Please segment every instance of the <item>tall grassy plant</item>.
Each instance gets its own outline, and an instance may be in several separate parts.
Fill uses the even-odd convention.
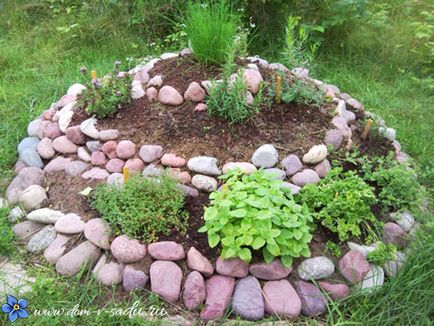
[[[224,62],[227,53],[232,47],[236,33],[239,20],[239,16],[232,11],[227,1],[215,1],[208,3],[189,3],[185,19],[185,31],[197,60],[206,64],[216,64]]]

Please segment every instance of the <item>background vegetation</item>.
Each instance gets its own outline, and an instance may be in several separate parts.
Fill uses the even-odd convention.
[[[423,183],[429,187],[432,195],[434,145],[432,127],[434,123],[433,37],[434,33],[434,18],[432,1],[426,0],[309,0],[304,1],[256,0],[234,0],[234,9],[242,13],[244,27],[250,31],[249,53],[261,55],[271,61],[289,62],[288,54],[283,51],[286,42],[285,31],[289,14],[297,18],[297,25],[293,29],[299,35],[300,26],[309,36],[303,42],[308,49],[316,48],[313,60],[300,59],[300,64],[307,64],[312,76],[338,86],[362,102],[368,109],[381,115],[389,126],[395,128],[403,149],[416,159]],[[18,141],[25,136],[27,123],[60,97],[71,83],[80,80],[80,66],[103,72],[111,70],[114,60],[120,60],[132,65],[142,58],[166,50],[177,50],[188,43],[181,23],[187,2],[164,0],[100,0],[90,1],[64,0],[45,0],[35,1],[11,0],[0,3],[0,190],[5,186],[11,175]],[[362,297],[355,297],[342,304],[330,307],[330,314],[323,320],[330,324],[349,325],[429,325],[434,318],[432,301],[434,276],[433,233],[431,227],[419,233],[419,239],[403,271],[379,290]],[[47,277],[47,267],[35,267],[34,273],[39,279],[29,300],[34,308],[55,307],[76,302],[89,309],[97,305],[92,296],[100,293],[95,287],[90,291],[78,280],[74,282],[53,276]],[[22,261],[28,257],[16,254],[7,223],[0,223],[2,238],[0,248],[13,259]],[[67,323],[71,319],[40,318],[41,326]],[[116,318],[105,320],[93,317],[85,320],[87,324],[114,323]],[[130,305],[122,300],[115,303],[114,294],[99,305]],[[433,220],[429,211],[424,218]]]

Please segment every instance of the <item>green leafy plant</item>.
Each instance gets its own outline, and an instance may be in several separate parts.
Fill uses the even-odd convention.
[[[212,1],[208,3],[196,3],[190,2],[187,9],[187,13],[184,19],[185,31],[197,60],[206,64],[214,64],[224,62],[227,52],[232,48],[237,30],[237,26],[239,22],[239,18],[231,9],[228,1]]]
[[[377,246],[375,250],[369,253],[368,252],[367,258],[369,262],[382,266],[383,265],[388,261],[392,260],[396,257],[395,256],[397,249],[395,245],[391,244],[386,244],[382,242],[380,242]]]
[[[338,244],[337,244],[332,241],[328,240],[325,245],[328,252],[331,254],[336,257],[340,257],[342,254],[341,250]]]
[[[210,197],[211,201],[204,214],[205,224],[198,232],[207,232],[210,247],[215,247],[220,243],[222,247],[221,256],[225,259],[233,257],[237,257],[249,263],[252,258],[252,250],[261,250],[266,262],[270,262],[276,257],[280,256],[282,263],[286,266],[291,265],[293,258],[301,256],[310,257],[309,244],[312,238],[310,231],[310,224],[312,218],[306,206],[295,203],[289,189],[283,187],[281,180],[275,180],[273,176],[260,170],[249,175],[243,175],[240,170],[234,170],[220,178],[226,181],[222,190],[211,193]]]
[[[156,240],[159,234],[168,235],[175,229],[182,233],[186,231],[188,215],[183,209],[184,205],[184,195],[181,189],[177,187],[175,182],[169,176],[165,175],[158,178],[145,178],[139,175],[134,175],[126,182],[122,188],[112,185],[100,185],[96,188],[91,197],[91,206],[97,210],[103,219],[109,222],[118,233],[124,233],[132,237],[148,242]]]
[[[282,94],[281,98],[282,102],[287,103],[294,103],[312,106],[316,107],[320,107],[326,100],[325,96],[323,92],[312,85],[298,79],[294,79],[290,84],[287,79],[284,75],[281,75],[281,90]],[[276,82],[270,82],[267,86],[267,95],[274,99],[276,95]]]
[[[306,203],[313,213],[314,218],[318,220],[327,228],[333,232],[337,233],[340,240],[344,241],[348,239],[350,235],[357,236],[361,236],[361,228],[365,225],[368,230],[367,222],[378,223],[371,211],[371,205],[375,204],[376,200],[373,188],[366,183],[354,171],[342,172],[342,168],[334,168],[317,185],[311,184],[305,185],[297,198],[303,203]]]
[[[233,50],[228,53],[227,60],[223,68],[223,80],[218,82],[213,82],[209,90],[206,100],[208,115],[217,116],[225,119],[232,123],[239,123],[244,121],[256,114],[260,110],[260,106],[263,100],[262,85],[250,104],[247,96],[248,92],[247,85],[243,78],[243,73],[240,69],[237,74],[233,74],[236,68],[236,66],[234,62],[235,50]]]
[[[131,90],[131,77],[127,74],[119,74],[119,67],[121,63],[118,60],[114,65],[112,73],[102,78],[92,78],[96,76],[89,76],[86,68],[82,66],[81,71],[87,78],[86,88],[79,97],[78,100],[79,105],[85,108],[87,113],[94,114],[98,117],[102,118],[114,115],[121,106],[122,105],[130,102],[131,98],[130,94]]]

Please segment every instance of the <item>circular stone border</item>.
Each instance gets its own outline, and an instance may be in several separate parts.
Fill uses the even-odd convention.
[[[352,149],[353,122],[363,117],[375,119],[382,135],[394,145],[396,161],[406,164],[410,159],[395,138],[395,130],[387,127],[381,118],[365,110],[362,104],[335,86],[309,77],[309,70],[297,67],[291,71],[280,63],[270,63],[259,57],[246,57],[249,63],[244,75],[252,99],[263,79],[257,65],[279,71],[310,84],[321,90],[335,105],[335,115],[331,122],[334,128],[327,131],[323,143],[314,146],[301,158],[292,153],[279,162],[277,149],[271,144],[263,144],[253,154],[250,162],[228,162],[220,167],[218,158],[203,156],[185,158],[166,152],[159,144],[135,144],[128,140],[118,141],[119,130],[98,130],[96,118],[92,117],[73,127],[69,127],[77,105],[76,98],[86,87],[80,84],[73,84],[64,95],[38,118],[28,124],[28,136],[18,144],[19,159],[14,167],[17,174],[6,191],[7,200],[0,198],[0,205],[13,207],[8,218],[14,224],[13,231],[17,238],[27,242],[27,250],[32,253],[42,253],[47,261],[54,265],[60,275],[73,276],[85,265],[92,266],[97,281],[108,286],[119,284],[127,291],[145,287],[149,281],[153,292],[172,303],[182,299],[187,310],[196,311],[205,303],[199,318],[206,320],[220,319],[231,304],[235,314],[245,319],[256,320],[263,318],[265,314],[296,318],[300,315],[315,316],[326,312],[328,299],[339,300],[348,296],[352,289],[372,289],[383,284],[385,275],[394,277],[407,257],[402,251],[398,251],[395,259],[382,266],[370,265],[365,257],[376,247],[348,242],[350,251],[340,258],[337,266],[326,256],[312,257],[304,260],[298,268],[299,279],[294,286],[286,279],[293,271],[292,267],[285,268],[278,258],[269,264],[262,263],[248,264],[237,258],[225,260],[218,258],[214,266],[197,248],[192,247],[186,252],[181,244],[171,241],[156,242],[147,245],[121,234],[110,243],[112,231],[108,223],[99,218],[94,218],[85,223],[80,216],[70,212],[62,212],[45,207],[48,199],[46,191],[41,186],[45,173],[64,171],[69,175],[90,179],[105,179],[107,183],[123,186],[122,168],[126,166],[133,173],[141,173],[146,177],[159,175],[161,170],[154,164],[159,161],[179,183],[187,196],[199,196],[199,191],[210,192],[218,188],[216,176],[238,167],[247,175],[262,167],[282,180],[288,178],[284,183],[295,195],[306,184],[319,182],[330,171],[330,163],[327,159],[328,147]],[[185,101],[197,102],[195,111],[206,110],[205,95],[213,85],[210,81],[192,82],[183,95],[168,84],[162,87],[164,76],[149,77],[149,72],[158,61],[191,54],[190,48],[176,53],[167,53],[120,74],[133,76],[131,95],[134,100],[145,96],[164,105],[179,105]],[[411,213],[391,213],[394,223],[385,223],[382,240],[404,247],[418,226]],[[347,282],[334,282],[331,278],[338,271]],[[86,240],[78,244],[71,239],[78,234],[83,234]],[[145,257],[153,259],[148,272],[142,263]],[[178,263],[187,264],[189,272],[184,274]],[[74,161],[69,154],[76,154],[79,159]],[[311,280],[319,280],[317,288]],[[43,159],[49,161],[45,166]]]

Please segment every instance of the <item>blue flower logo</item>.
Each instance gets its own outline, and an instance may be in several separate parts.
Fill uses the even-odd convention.
[[[17,300],[17,298],[11,295],[7,295],[7,303],[6,303],[2,305],[2,310],[3,312],[8,314],[8,318],[10,322],[14,322],[19,318],[17,317],[23,318],[23,319],[28,317],[28,313],[26,309],[28,302],[26,299],[23,299]]]

